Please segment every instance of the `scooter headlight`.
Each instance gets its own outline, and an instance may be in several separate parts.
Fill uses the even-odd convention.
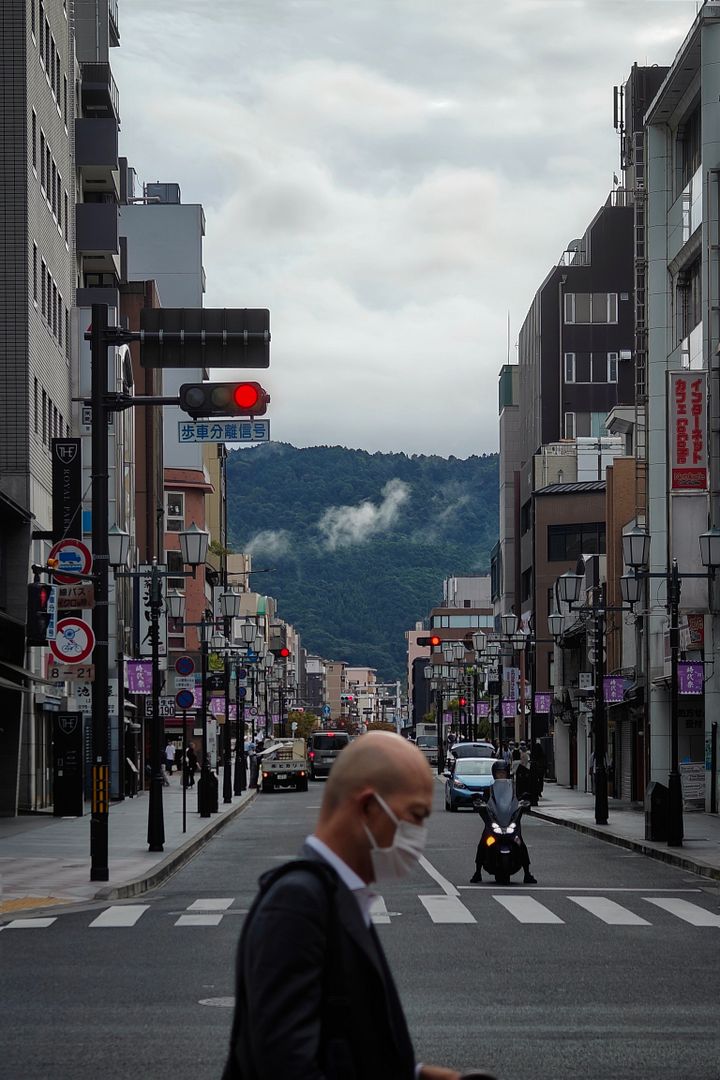
[[[507,828],[506,831],[508,833],[514,833],[516,829],[516,823],[510,823]]]
[[[502,834],[503,830],[497,823],[493,822],[492,825],[492,831],[497,834]]]

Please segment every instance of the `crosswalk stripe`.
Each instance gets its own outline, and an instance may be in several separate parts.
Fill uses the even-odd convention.
[[[643,926],[651,926],[649,922],[612,900],[605,897],[587,897],[571,895],[567,898],[608,925]]]
[[[134,926],[150,905],[118,905],[105,908],[88,926],[93,927],[108,928],[129,927]]]
[[[227,910],[232,905],[234,898],[205,898],[196,900],[188,906],[188,911],[213,911],[215,912]]]
[[[370,913],[373,923],[378,924],[389,924],[391,921],[383,896],[377,895],[373,900],[370,909]]]
[[[565,922],[542,904],[530,896],[516,896],[494,895],[493,899],[504,907],[521,923],[548,924],[562,924]]]
[[[433,922],[439,924],[461,924],[476,923],[476,919],[465,905],[456,896],[442,895],[431,896],[421,895],[419,898],[430,916]]]
[[[686,900],[675,898],[659,898],[643,897],[646,901],[655,905],[688,923],[695,926],[720,926],[720,916]]]
[[[223,917],[223,914],[190,914],[180,916],[176,921],[174,926],[218,926]]]
[[[5,925],[5,929],[18,929],[45,928],[50,926],[56,921],[57,917],[43,917],[39,918],[19,918],[11,921]]]

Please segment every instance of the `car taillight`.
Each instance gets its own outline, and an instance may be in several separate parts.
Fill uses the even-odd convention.
[[[315,755],[315,752],[313,751],[309,751],[308,756],[309,760],[313,760]]]

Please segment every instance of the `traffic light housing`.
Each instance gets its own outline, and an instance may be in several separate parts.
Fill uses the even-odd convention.
[[[458,703],[460,707],[465,707],[467,704],[467,698],[463,696],[459,696]]]
[[[442,640],[439,635],[430,635],[417,638],[417,646],[429,646],[433,648],[439,647],[442,643]]]
[[[257,382],[243,382],[221,383],[209,382],[182,384],[179,391],[179,404],[181,409],[195,419],[202,418],[221,417],[228,418],[242,416],[252,417],[265,415],[270,398],[266,390]]]
[[[37,581],[28,585],[26,632],[28,646],[47,646],[47,634],[50,617],[48,606],[51,594],[51,585]]]
[[[270,650],[275,657],[275,658],[281,660],[287,660],[290,655],[290,649],[285,646],[278,648]]]

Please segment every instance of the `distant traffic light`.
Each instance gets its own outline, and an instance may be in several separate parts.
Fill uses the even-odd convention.
[[[51,594],[51,586],[38,581],[28,584],[26,633],[28,646],[47,646],[47,637],[50,614],[48,607]]]
[[[466,697],[462,696],[458,698],[458,703],[461,708],[466,706],[467,705],[467,701]]]
[[[261,416],[266,413],[270,397],[264,388],[257,382],[245,382],[223,383],[204,382],[181,385],[179,393],[180,408],[194,418],[249,416]]]
[[[290,650],[285,646],[279,648],[270,650],[276,659],[285,660],[290,656]]]
[[[439,647],[442,643],[442,639],[437,635],[430,635],[430,636],[417,637],[417,645],[422,646]]]

